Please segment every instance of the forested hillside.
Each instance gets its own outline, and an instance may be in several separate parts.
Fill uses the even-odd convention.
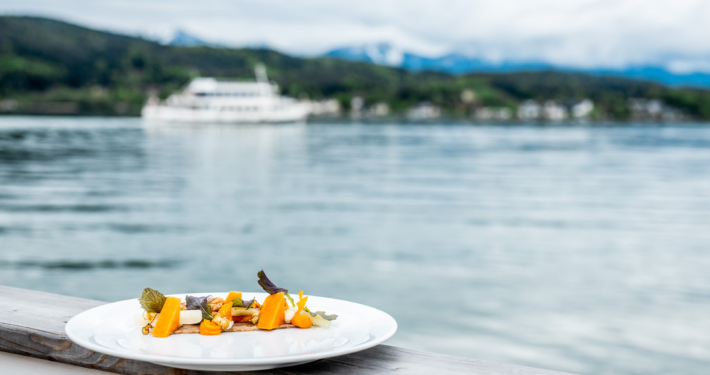
[[[439,105],[449,116],[469,116],[473,106],[489,106],[514,108],[525,99],[545,100],[552,99],[560,101],[587,98],[597,103],[597,117],[622,119],[628,117],[627,102],[629,98],[646,98],[659,99],[678,108],[691,117],[710,119],[710,92],[697,89],[668,88],[654,83],[617,78],[558,72],[535,72],[503,74],[475,74],[459,76],[430,72],[415,73],[393,68],[326,58],[303,59],[264,49],[240,49],[166,46],[149,40],[94,30],[50,19],[6,16],[0,18],[0,97],[3,113],[64,113],[69,114],[138,115],[149,91],[157,92],[163,97],[177,89],[195,76],[253,79],[253,67],[258,61],[266,64],[270,79],[278,83],[283,94],[301,98],[336,98],[346,107],[353,96],[362,96],[366,103],[385,102],[396,112],[425,101]],[[463,90],[475,91],[477,101],[465,103],[460,99]]]

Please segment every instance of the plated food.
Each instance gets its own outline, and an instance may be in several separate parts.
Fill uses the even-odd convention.
[[[72,342],[89,350],[119,358],[149,362],[160,365],[190,370],[211,371],[254,371],[295,365],[356,352],[378,345],[392,336],[397,331],[397,323],[391,316],[375,308],[361,304],[337,299],[292,293],[271,283],[265,275],[259,274],[260,284],[267,292],[243,291],[240,297],[239,292],[213,291],[164,295],[156,291],[146,290],[140,301],[135,298],[96,306],[73,317],[66,323],[65,331]],[[307,321],[296,316],[306,316]]]
[[[308,297],[303,295],[303,290],[298,293],[298,302],[290,295],[288,289],[276,287],[268,278],[262,269],[257,273],[258,283],[269,295],[261,302],[254,298],[245,298],[241,292],[230,291],[226,298],[207,296],[185,296],[184,301],[177,297],[167,297],[161,293],[150,288],[144,289],[142,296],[138,299],[144,312],[134,314],[134,325],[142,327],[142,334],[162,338],[177,334],[197,334],[209,336],[221,335],[226,332],[269,331],[279,329],[297,328],[302,329],[321,328],[326,329],[330,327],[332,321],[338,319],[336,314],[327,315],[325,311],[311,311],[307,305]]]

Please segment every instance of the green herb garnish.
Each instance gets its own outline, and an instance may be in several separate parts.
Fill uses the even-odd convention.
[[[287,291],[285,294],[287,298],[288,298],[291,303],[292,307],[295,307],[296,305],[293,299]]]
[[[142,293],[142,296],[138,300],[141,306],[146,312],[151,313],[160,313],[166,301],[166,297],[161,293],[157,291],[150,288],[145,288]]]
[[[335,320],[337,319],[338,315],[334,314],[328,315],[323,311],[319,311],[315,312],[310,312],[311,316],[316,317],[314,316],[319,316],[326,320],[330,321]]]
[[[253,303],[255,302],[256,298],[251,299],[253,300],[247,301],[243,301],[242,299],[236,298],[233,301],[232,299],[233,305],[231,306],[236,307],[241,307],[250,308]]]

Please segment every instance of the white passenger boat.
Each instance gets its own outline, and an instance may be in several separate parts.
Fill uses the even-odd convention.
[[[292,98],[278,95],[278,85],[268,82],[264,65],[258,64],[255,69],[257,82],[232,81],[218,80],[214,78],[195,78],[180,92],[170,95],[165,101],[161,101],[156,97],[151,97],[142,110],[142,116],[147,120],[165,122],[231,123],[274,123],[303,121],[309,115],[309,106]]]

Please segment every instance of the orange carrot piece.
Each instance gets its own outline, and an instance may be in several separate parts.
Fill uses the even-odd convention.
[[[222,328],[218,324],[211,322],[213,321],[204,320],[200,325],[200,334],[203,335],[220,335],[222,332]]]
[[[296,314],[300,313],[304,308],[306,304],[308,298],[307,296],[303,298],[297,303],[298,310]]]
[[[257,326],[260,329],[271,330],[285,323],[285,300],[284,293],[282,292],[268,296],[265,300],[260,312],[259,320]]]
[[[234,302],[228,302],[224,304],[223,305],[218,311],[219,314],[224,317],[229,321],[233,321],[232,315],[231,314],[231,310],[233,303]]]
[[[163,338],[167,337],[179,328],[181,299],[174,297],[167,297],[166,301],[163,307],[152,332],[153,336]]]
[[[299,313],[294,316],[291,320],[291,324],[299,328],[305,329],[307,328],[311,328],[312,324],[312,321],[305,315]]]

